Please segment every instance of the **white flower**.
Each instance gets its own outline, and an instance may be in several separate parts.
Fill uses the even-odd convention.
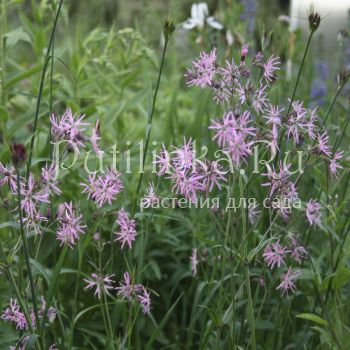
[[[189,30],[194,28],[203,29],[204,25],[206,24],[212,27],[212,28],[220,30],[223,29],[223,25],[214,19],[214,17],[210,16],[209,17],[209,12],[207,3],[202,2],[204,3],[196,3],[192,5],[191,10],[191,18],[187,19],[183,24],[183,28]]]

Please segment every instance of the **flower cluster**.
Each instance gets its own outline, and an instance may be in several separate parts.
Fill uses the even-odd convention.
[[[140,305],[144,314],[150,314],[151,306],[150,292],[148,292],[146,288],[141,284],[133,284],[131,280],[129,272],[124,272],[124,279],[116,289],[118,291],[118,295],[120,295],[124,298],[130,302],[135,299]]]
[[[113,282],[111,278],[115,275],[108,275],[108,274],[104,276],[96,274],[97,273],[92,273],[90,279],[84,279],[84,280],[87,284],[87,286],[83,289],[90,289],[95,288],[95,294],[94,292],[95,297],[97,295],[98,299],[101,299],[103,293],[109,295],[109,290],[113,288],[112,284]]]
[[[56,236],[57,240],[61,241],[61,245],[68,245],[71,249],[79,239],[80,235],[84,233],[85,225],[82,225],[82,215],[77,215],[72,203],[73,202],[64,203],[59,206],[57,218],[58,222],[58,226]]]
[[[25,315],[18,304],[17,299],[10,299],[9,307],[4,310],[1,316],[2,319],[8,321],[12,323],[16,326],[16,329],[23,330],[28,330],[28,324]],[[50,307],[47,311],[47,319],[51,322],[55,321],[56,315],[56,308]],[[34,311],[33,309],[29,309],[29,315],[32,328],[36,328],[36,321]],[[42,299],[42,303],[41,307],[39,311],[39,317],[43,319],[46,309],[46,303],[43,297]]]
[[[288,255],[295,261],[300,265],[303,258],[307,256],[307,251],[304,246],[300,245],[297,236],[291,235],[289,244],[286,246],[282,245],[279,240],[266,246],[263,255],[264,260],[266,264],[270,269],[285,267],[286,265],[285,261]],[[293,270],[290,265],[287,272],[281,275],[281,282],[276,289],[280,289],[282,291],[282,295],[286,294],[288,295],[289,291],[294,292],[296,291],[296,287],[294,282],[301,273],[301,270]]]
[[[207,195],[210,192],[216,187],[221,189],[220,181],[226,181],[225,174],[217,161],[211,161],[207,159],[203,159],[199,160],[196,156],[195,142],[190,139],[187,141],[184,137],[184,142],[182,146],[176,147],[170,152],[166,150],[164,144],[160,153],[154,162],[158,167],[157,175],[160,176],[166,174],[166,178],[171,180],[173,183],[173,191],[175,195],[180,195],[193,202],[197,200],[199,194]]]
[[[116,241],[119,241],[121,244],[121,248],[123,249],[126,243],[131,250],[132,246],[132,245],[136,238],[136,223],[134,219],[130,219],[129,214],[125,211],[124,207],[118,211],[118,215],[117,222],[119,226],[119,230],[116,234]]]
[[[100,208],[106,203],[112,204],[112,201],[116,199],[118,194],[123,190],[123,185],[120,179],[120,173],[112,168],[106,170],[103,175],[99,175],[95,172],[92,174],[90,174],[88,183],[80,183],[84,188],[82,193],[87,193],[89,199],[93,199]]]

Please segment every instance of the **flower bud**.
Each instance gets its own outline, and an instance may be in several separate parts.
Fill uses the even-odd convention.
[[[338,74],[337,78],[338,84],[339,86],[343,86],[348,81],[350,74],[350,72],[345,68],[341,68]]]
[[[23,144],[19,144],[13,143],[15,144],[10,145],[11,158],[14,165],[17,167],[21,166],[26,159],[27,158],[25,146]]]
[[[165,20],[163,28],[164,37],[166,41],[170,39],[171,36],[175,30],[175,23],[173,19],[169,15],[167,19]]]
[[[310,30],[312,33],[316,31],[320,25],[321,19],[320,15],[316,12],[309,14],[309,26]]]

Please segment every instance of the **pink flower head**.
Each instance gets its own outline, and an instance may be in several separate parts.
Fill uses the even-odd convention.
[[[198,263],[197,252],[197,248],[193,248],[192,251],[192,253],[190,257],[191,267],[192,272],[192,276],[195,277],[197,274],[197,267]]]
[[[227,181],[227,180],[224,175],[227,172],[223,172],[223,171],[220,165],[217,161],[211,161],[211,162],[207,160],[204,162],[198,160],[197,162],[200,166],[199,173],[204,175],[203,176],[203,190],[207,192],[211,192],[214,188],[215,186],[220,190],[221,190],[221,186],[220,181]]]
[[[137,297],[138,300],[141,306],[142,310],[144,314],[150,314],[151,305],[150,294],[146,289],[145,287],[142,287],[142,294],[138,294]]]
[[[276,78],[276,76],[275,72],[280,69],[279,66],[281,63],[279,57],[272,55],[268,60],[263,66],[264,70],[264,77],[268,83],[275,80]]]
[[[117,222],[120,228],[120,229],[116,234],[117,238],[115,240],[121,242],[121,248],[123,249],[126,243],[131,250],[132,246],[132,245],[136,238],[136,223],[134,219],[129,219],[129,215],[123,208],[118,211],[118,217]]]
[[[259,88],[256,89],[253,95],[253,100],[252,105],[257,114],[263,113],[266,106],[268,102],[268,99],[266,93],[267,86],[260,83]]]
[[[300,264],[301,264],[302,258],[303,258],[308,255],[308,253],[306,249],[301,245],[300,244],[296,236],[292,234],[291,239],[290,250],[290,254],[293,259]]]
[[[171,165],[171,161],[170,154],[166,149],[165,145],[163,144],[162,143],[162,148],[159,156],[157,155],[155,160],[154,161],[154,165],[159,165],[159,169],[157,173],[158,177],[159,176],[166,174],[170,174]]]
[[[141,208],[148,208],[153,206],[159,204],[160,198],[160,197],[156,195],[154,188],[154,184],[153,183],[149,183],[145,196],[142,198],[141,203]]]
[[[48,193],[52,195],[55,194],[59,195],[63,192],[57,187],[58,182],[56,178],[57,174],[56,173],[58,165],[56,163],[52,163],[49,167],[47,163],[44,168],[41,169],[41,180],[44,186],[43,193]]]
[[[103,175],[99,175],[98,176],[96,172],[89,175],[89,183],[81,183],[82,186],[85,187],[81,193],[88,193],[88,198],[94,200],[99,207],[102,207],[106,202],[112,205],[112,201],[116,199],[118,194],[123,190],[123,184],[119,178],[121,174],[119,172],[112,169],[107,169]]]
[[[48,196],[50,194],[46,191],[37,191],[35,184],[33,175],[30,172],[28,180],[27,185],[23,182],[20,183],[20,192],[22,196],[21,207],[23,211],[26,216],[35,217],[37,216],[38,210],[40,203],[49,203]],[[13,193],[16,194],[18,193]]]
[[[236,115],[231,111],[224,115],[222,120],[213,121],[209,128],[214,130],[216,133],[213,138],[224,151],[231,156],[233,162],[238,166],[242,160],[251,154],[251,148],[252,142],[248,140],[248,137],[255,135],[255,128],[249,126],[250,120],[250,115],[249,111],[245,111],[240,115]]]
[[[241,60],[244,61],[244,59],[248,54],[249,44],[244,44],[242,47],[241,54],[241,58],[242,56]]]
[[[135,285],[131,283],[131,279],[129,273],[125,271],[124,276],[124,280],[120,283],[119,287],[114,288],[119,292],[116,294],[121,295],[121,296],[129,301],[131,301],[134,294],[141,291],[143,287],[140,283]]]
[[[291,267],[289,267],[287,272],[281,276],[281,283],[277,286],[276,290],[282,290],[282,295],[287,294],[287,296],[289,291],[290,291],[294,293],[296,291],[295,280],[300,276],[302,272],[299,270],[295,270],[293,271]]]
[[[343,168],[338,162],[338,160],[342,158],[344,152],[342,151],[337,151],[333,156],[330,161],[329,167],[330,171],[333,176],[337,176],[338,169],[343,169]]]
[[[331,155],[331,147],[328,143],[329,141],[329,137],[327,131],[326,131],[322,134],[318,134],[317,139],[318,145],[317,143],[318,149],[319,151],[328,157],[332,156]]]
[[[74,211],[72,202],[69,203],[65,203],[59,206],[58,211],[58,226],[56,236],[57,240],[61,241],[61,246],[67,244],[70,248],[74,248],[73,247],[79,239],[81,234],[83,234],[86,226],[81,224],[82,219],[82,215],[77,215],[75,209]]]
[[[267,123],[272,125],[281,126],[281,117],[282,113],[284,110],[284,108],[280,109],[278,106],[274,106],[270,104],[269,107],[269,109],[265,109],[266,116],[262,116],[267,119]]]
[[[303,106],[303,102],[299,101],[294,101],[292,104],[292,112],[288,117],[286,133],[289,140],[292,137],[295,143],[295,144],[299,144],[301,140],[300,138],[300,134],[305,132],[305,130],[307,130],[309,125],[306,117],[307,113],[307,111]]]
[[[252,206],[249,206],[248,209],[248,218],[249,222],[253,225],[256,221],[261,213],[262,212],[258,209],[258,205],[256,204]]]
[[[58,141],[65,140],[69,142],[69,146],[73,147],[73,149],[79,151],[79,147],[85,147],[84,143],[85,139],[84,133],[86,129],[85,126],[89,125],[89,123],[82,122],[85,116],[86,115],[78,116],[73,115],[71,110],[69,107],[61,117],[57,117],[53,114],[50,118],[51,126],[51,130],[54,140],[54,141]]]
[[[16,329],[25,330],[29,329],[28,328],[27,322],[24,314],[20,309],[20,308],[17,304],[17,299],[10,299],[10,303],[9,307],[5,310],[1,316],[2,319],[13,323],[16,325]]]
[[[215,47],[209,54],[202,52],[200,54],[200,58],[192,62],[193,68],[187,70],[186,77],[188,86],[197,86],[202,88],[211,86],[216,72],[216,63],[217,53]]]
[[[276,264],[278,268],[279,267],[285,264],[284,260],[286,256],[286,254],[290,252],[286,247],[283,247],[278,241],[276,242],[268,245],[265,249],[263,255],[264,259],[267,264],[267,266],[273,269]]]
[[[308,221],[310,225],[320,225],[321,223],[321,207],[320,203],[313,199],[310,199],[307,204],[306,209],[306,216]]]
[[[15,172],[15,168],[11,166],[11,167],[7,168],[9,167],[5,166],[0,162],[0,187],[5,186],[3,185],[8,184],[12,192],[16,192],[17,186],[17,176]]]
[[[95,288],[95,294],[94,292],[95,297],[97,295],[98,299],[101,299],[102,293],[109,295],[109,290],[113,288],[112,284],[113,282],[111,278],[115,275],[108,275],[108,274],[104,276],[96,274],[97,273],[92,273],[90,279],[84,279],[84,280],[87,284],[87,286],[83,289],[90,289]]]
[[[193,167],[193,166],[195,159],[196,151],[194,148],[194,143],[191,138],[190,138],[187,143],[185,136],[184,139],[184,144],[180,147],[175,147],[175,150],[171,153],[174,155],[172,160],[176,171],[185,171]]]
[[[202,181],[205,176],[189,170],[190,171],[184,172],[185,171],[175,172],[166,178],[171,179],[175,182],[172,189],[173,193],[181,195],[192,202],[197,202],[197,191],[201,191],[204,190]]]
[[[98,120],[97,119],[95,127],[92,130],[92,136],[90,137],[90,141],[92,145],[92,147],[95,153],[99,158],[102,157],[103,153],[104,153],[100,148],[98,144],[98,142],[101,138],[100,137],[100,121]]]

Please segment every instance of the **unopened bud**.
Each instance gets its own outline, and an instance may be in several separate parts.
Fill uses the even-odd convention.
[[[310,30],[312,33],[316,31],[320,25],[321,19],[320,15],[316,12],[309,14],[309,26]]]
[[[341,68],[339,72],[337,77],[338,83],[339,86],[343,86],[348,80],[350,75],[349,71],[345,68]]]
[[[13,143],[15,144],[10,145],[11,158],[13,163],[15,166],[16,167],[21,166],[26,159],[27,158],[25,146],[23,144],[19,144]]]
[[[171,36],[175,30],[175,23],[173,19],[169,15],[167,19],[165,20],[163,28],[164,37],[166,41],[170,39]]]

